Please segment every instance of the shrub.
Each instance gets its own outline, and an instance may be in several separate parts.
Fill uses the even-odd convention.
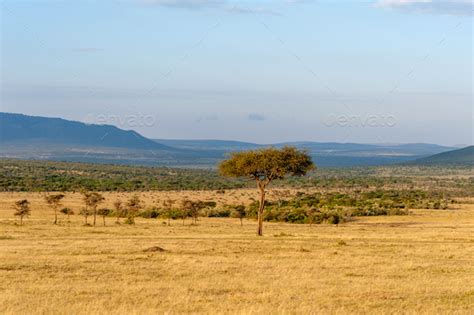
[[[74,211],[71,209],[66,207],[62,209],[61,208],[60,212],[65,215],[67,216],[68,222],[69,222],[70,215],[74,215]]]
[[[135,222],[134,218],[129,217],[128,216],[124,222],[124,224],[133,225],[135,224]]]
[[[125,223],[127,224],[131,224],[131,225],[135,224],[135,218],[139,213],[143,206],[143,204],[140,198],[137,194],[134,194],[128,201],[126,205],[127,215],[127,219]]]
[[[246,209],[244,205],[236,205],[238,206],[234,206],[230,207],[231,211],[231,216],[237,218],[239,218],[241,223],[241,226],[243,226],[243,220],[246,216],[247,214]]]
[[[209,217],[230,217],[231,215],[231,210],[227,209],[207,209],[203,214],[204,216]]]
[[[170,210],[165,212],[161,212],[160,215],[160,217],[167,218],[174,220],[181,218],[181,211],[180,211],[176,209],[172,209]]]
[[[295,223],[304,223],[308,221],[307,215],[305,209],[301,208],[295,208],[288,212],[287,213],[285,220],[286,222]]]
[[[330,215],[329,213],[327,220],[325,221],[329,224],[338,224],[343,221],[342,220],[340,214],[336,213],[331,213]]]
[[[140,216],[144,218],[157,218],[159,217],[161,213],[159,212],[161,211],[156,208],[153,208],[145,210],[140,213]]]

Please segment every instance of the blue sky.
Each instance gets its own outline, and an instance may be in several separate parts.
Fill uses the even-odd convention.
[[[110,123],[125,129],[134,129],[151,138],[228,139],[265,143],[298,140],[375,143],[425,142],[454,145],[472,143],[473,68],[472,59],[472,1],[406,0],[371,1],[258,1],[190,0],[145,0],[141,1],[2,1],[1,111],[59,117],[93,123]]]

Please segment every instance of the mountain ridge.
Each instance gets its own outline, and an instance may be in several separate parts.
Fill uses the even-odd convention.
[[[419,165],[450,165],[454,164],[463,165],[474,165],[474,145],[463,148],[444,152],[427,157],[421,158],[408,163],[408,164]]]
[[[44,117],[2,112],[0,115],[0,141],[3,143],[18,141],[22,142],[46,140],[48,142],[61,144],[62,143],[76,145],[87,145],[97,147],[112,147],[136,149],[174,150],[172,148],[155,142],[147,138],[132,130],[124,130],[112,125],[100,125],[90,124],[59,118]]]
[[[231,140],[207,140],[149,139],[132,130],[123,130],[113,125],[97,125],[62,119],[7,113],[0,113],[0,157],[8,158],[56,160],[65,161],[125,164],[132,165],[198,167],[214,167],[231,152],[243,150],[256,149],[270,146],[279,147],[289,145],[308,150],[316,164],[321,167],[342,167],[382,165],[403,163],[454,149],[455,148],[433,144],[369,144],[303,141],[285,142],[273,144],[260,144]]]

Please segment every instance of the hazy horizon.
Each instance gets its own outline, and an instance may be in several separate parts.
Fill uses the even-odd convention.
[[[349,142],[327,141],[317,141],[302,139],[295,139],[287,141],[281,142],[274,142],[270,143],[266,142],[248,141],[240,139],[212,138],[195,138],[191,137],[187,138],[163,138],[147,137],[148,138],[153,140],[180,141],[226,141],[248,143],[260,145],[269,145],[287,143],[309,142],[320,143],[336,143],[347,144],[352,143],[356,144],[379,145],[395,145],[424,144],[437,145],[451,147],[465,147],[473,144],[463,144],[459,143],[455,144],[426,143],[414,142],[398,142],[392,143],[388,142],[384,143],[376,142],[369,143],[357,142]],[[58,116],[54,116],[54,117],[30,115],[22,113],[12,112],[3,112],[9,114],[17,114],[36,117],[54,118],[65,119]],[[104,124],[107,125],[114,126],[121,129],[126,130],[130,130],[135,131],[141,133],[137,130],[133,129],[122,129],[119,125],[115,124]],[[89,122],[82,122],[87,124]],[[74,120],[67,120],[70,121],[76,121]],[[142,134],[142,135],[146,137],[147,136]]]
[[[250,1],[199,0],[133,0],[116,2],[2,2],[1,79],[1,111],[48,117],[57,117],[89,123],[114,125],[122,129],[132,129],[149,138],[160,139],[232,140],[264,144],[297,141],[370,143],[429,143],[452,146],[473,144],[473,124],[472,1],[458,0],[407,1],[397,0],[333,3],[329,1],[301,1],[295,0],[265,1],[255,4]]]

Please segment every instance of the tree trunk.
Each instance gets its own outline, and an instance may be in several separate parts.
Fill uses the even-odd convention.
[[[258,222],[257,235],[259,236],[263,236],[263,213],[265,205],[265,186],[261,183],[259,183],[258,186],[259,186],[260,194],[260,203],[258,213]]]
[[[93,224],[95,227],[96,223],[96,214],[97,212],[95,208],[94,209],[93,215],[94,215]]]
[[[241,226],[242,228],[243,224],[243,218],[240,218]]]
[[[57,210],[58,209],[54,208],[55,219],[54,224],[57,224],[57,220],[58,222],[57,217]]]
[[[21,215],[20,217],[20,226],[22,226],[22,221],[23,217]]]
[[[169,216],[168,221],[168,226],[172,225],[170,223],[171,218]]]
[[[103,216],[103,223],[104,227],[106,224],[105,220],[105,216]]]

